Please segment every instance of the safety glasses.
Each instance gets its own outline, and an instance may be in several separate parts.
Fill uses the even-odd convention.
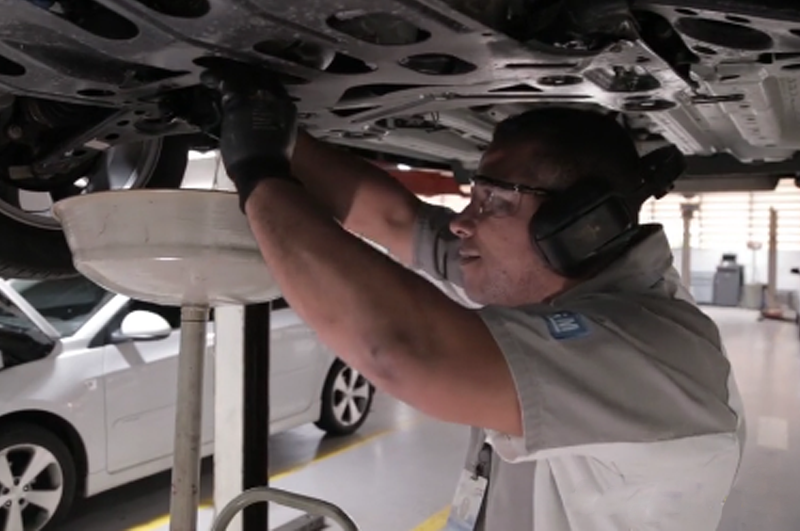
[[[531,194],[545,197],[550,196],[554,193],[548,190],[517,183],[512,183],[495,179],[479,174],[471,177],[471,204],[478,207],[478,216],[507,217],[515,215],[520,206],[522,194]]]

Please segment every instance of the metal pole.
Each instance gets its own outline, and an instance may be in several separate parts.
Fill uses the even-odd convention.
[[[692,215],[691,211],[687,212],[688,209],[684,209],[683,222],[683,240],[681,265],[683,282],[687,288],[691,287],[691,225]]]
[[[328,502],[275,489],[269,487],[269,460],[268,443],[270,420],[270,387],[269,383],[270,369],[271,315],[272,303],[249,305],[244,308],[243,345],[243,406],[242,439],[243,443],[242,486],[245,491],[223,507],[212,525],[212,531],[225,531],[238,512],[242,510],[242,531],[268,531],[268,501],[308,512],[307,514],[283,525],[280,529],[286,531],[316,530],[326,528],[325,517],[329,518],[340,525],[343,531],[358,531],[358,527],[343,510]]]
[[[687,289],[691,289],[691,222],[695,212],[698,208],[697,204],[685,202],[681,204],[682,217],[683,221],[683,239],[681,261],[681,275],[684,285]]]
[[[243,490],[259,487],[266,487],[269,483],[269,457],[268,448],[270,417],[270,409],[269,405],[270,393],[269,379],[270,375],[271,303],[248,305],[244,311],[244,369],[243,402],[244,406],[243,419],[243,465],[242,486]],[[242,514],[242,531],[264,531],[268,529],[268,504],[259,504],[246,507]]]
[[[767,308],[771,309],[775,309],[779,307],[777,296],[777,242],[778,220],[776,208],[770,208],[769,215],[769,229],[768,252],[768,271],[767,294]]]
[[[208,315],[208,307],[184,306],[181,310],[181,331],[178,370],[176,418],[170,513],[170,531],[196,531],[197,524],[200,489],[200,477],[203,376],[206,346],[206,331]]]

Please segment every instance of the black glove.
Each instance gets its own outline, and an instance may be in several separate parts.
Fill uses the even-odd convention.
[[[287,179],[300,183],[291,175],[291,159],[297,135],[296,107],[277,80],[243,67],[233,67],[225,69],[211,70],[202,74],[202,80],[205,85],[220,91],[222,116],[220,140],[220,151],[226,171],[236,187],[240,200],[240,207],[243,213],[247,199],[260,181],[274,178]]]

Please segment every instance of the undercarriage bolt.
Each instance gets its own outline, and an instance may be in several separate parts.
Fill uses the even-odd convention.
[[[6,132],[8,137],[13,140],[18,140],[22,138],[23,134],[23,129],[19,125],[13,124],[7,127]]]
[[[7,501],[4,506],[4,507],[8,509],[9,508],[11,507],[12,503],[11,501]]]
[[[27,486],[24,486],[23,490],[27,492],[28,491],[30,490],[30,485],[25,485]]]

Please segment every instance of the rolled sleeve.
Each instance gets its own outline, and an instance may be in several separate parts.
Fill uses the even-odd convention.
[[[413,239],[413,254],[411,268],[436,286],[453,300],[465,306],[474,308],[480,306],[469,299],[463,288],[463,281],[458,263],[458,251],[459,239],[449,228],[450,222],[456,214],[451,209],[422,202],[420,206],[415,223]]]
[[[701,358],[709,354],[702,349],[692,350],[693,339],[667,329],[662,330],[663,342],[656,336],[652,347],[641,343],[606,319],[582,312],[537,305],[523,310],[488,306],[478,311],[503,353],[514,381],[523,418],[523,437],[516,437],[487,429],[487,438],[501,458],[509,462],[529,461],[590,445],[625,442],[650,442],[735,430],[736,417],[727,405],[725,387],[729,366],[721,353],[715,369],[694,377],[678,364],[671,367],[663,361],[671,357]],[[644,336],[653,331],[643,330]]]
[[[449,225],[456,213],[450,209],[422,202],[418,211],[414,230],[413,249],[413,267],[422,271],[438,280],[446,280],[452,282],[460,281],[458,277],[457,252],[458,239],[450,230]]]

